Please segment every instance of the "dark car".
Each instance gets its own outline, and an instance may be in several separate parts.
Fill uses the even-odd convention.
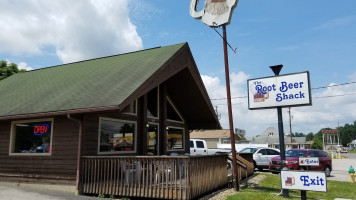
[[[307,168],[306,166],[299,166],[299,157],[318,157],[319,159],[319,166],[309,166],[308,165],[308,170],[313,171],[325,171],[325,176],[330,176],[330,175],[332,168],[332,160],[326,152],[321,150],[313,149],[292,149],[287,151],[286,152],[286,167],[290,170],[306,170]],[[276,173],[280,172],[281,168],[281,160],[280,156],[279,156],[272,158],[269,169],[272,173]]]

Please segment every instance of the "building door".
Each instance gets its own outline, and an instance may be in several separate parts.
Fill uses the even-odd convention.
[[[158,132],[159,128],[158,124],[149,123],[147,134],[147,148],[148,155],[158,155]]]

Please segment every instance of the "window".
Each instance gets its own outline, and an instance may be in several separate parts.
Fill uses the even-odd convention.
[[[305,156],[308,157],[318,157],[317,154],[317,152],[315,151],[312,151],[308,152],[309,153]]]
[[[147,93],[147,116],[150,117],[158,118],[158,88],[154,88],[154,89]]]
[[[167,150],[183,149],[183,139],[184,129],[180,128],[168,128],[167,131]]]
[[[128,152],[134,152],[135,150],[136,125],[136,123],[132,122],[114,119],[104,118],[100,118],[99,133],[99,153],[105,153]]]
[[[179,112],[174,105],[172,101],[168,98],[167,99],[167,119],[170,120],[176,121],[178,122],[182,122],[184,121]]]
[[[257,148],[245,148],[239,152],[246,153],[255,153],[257,150]]]
[[[131,114],[136,115],[137,111],[137,105],[136,100],[134,101],[124,108],[122,112],[126,114]]]
[[[196,141],[197,148],[204,148],[204,144],[203,141]]]
[[[262,149],[258,152],[256,153],[261,153],[263,155],[267,155],[267,153],[266,149]]]
[[[194,142],[192,141],[190,141],[190,148],[194,148]]]
[[[53,123],[53,119],[43,119],[39,120],[35,120],[17,121],[12,122],[10,153],[22,153],[36,155],[44,154],[45,155],[49,155],[51,152],[52,129]]]
[[[158,147],[157,149],[158,143],[158,131],[159,129],[158,124],[148,124],[147,138],[148,146],[148,154],[157,155],[158,151]]]
[[[285,156],[288,157],[303,157],[306,151],[298,150],[289,150],[285,152]]]
[[[318,153],[319,156],[317,157],[328,157],[328,154],[326,152],[320,151]]]
[[[267,154],[270,155],[279,155],[280,153],[278,151],[271,149],[267,149]]]

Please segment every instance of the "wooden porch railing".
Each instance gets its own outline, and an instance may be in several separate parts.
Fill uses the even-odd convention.
[[[87,156],[82,158],[82,165],[80,187],[80,192],[86,194],[102,194],[137,197],[172,199],[191,199],[205,194],[221,187],[227,184],[227,155],[213,155],[209,156],[130,156],[126,157],[116,156]]]

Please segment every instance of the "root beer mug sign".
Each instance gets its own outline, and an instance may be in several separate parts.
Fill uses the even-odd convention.
[[[248,101],[249,109],[260,109],[282,107],[301,106],[310,105],[312,104],[310,92],[309,76],[309,72],[303,72],[301,73],[289,74],[285,75],[254,79],[250,79],[247,81],[248,87]]]
[[[205,0],[204,4],[204,8],[200,11],[197,11],[198,3],[199,5],[199,0],[191,0],[190,9],[190,14],[193,18],[197,19],[201,19],[202,22],[211,27],[217,27],[224,24],[228,25],[230,22],[231,16],[234,8],[237,6],[238,0]]]

